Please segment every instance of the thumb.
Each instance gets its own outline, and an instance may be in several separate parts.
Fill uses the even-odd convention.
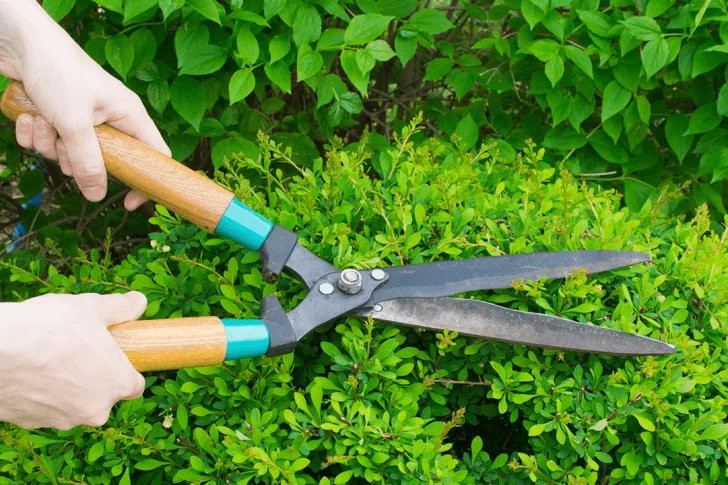
[[[105,197],[107,189],[107,176],[98,140],[91,121],[69,128],[59,128],[58,132],[63,142],[68,160],[69,160],[73,175],[82,193],[89,201],[94,202],[100,201]]]
[[[96,295],[95,304],[95,309],[98,315],[106,327],[116,324],[137,319],[143,314],[147,306],[147,301],[145,295],[137,291],[133,291],[123,294]]]

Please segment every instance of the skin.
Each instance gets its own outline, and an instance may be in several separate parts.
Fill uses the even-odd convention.
[[[47,295],[18,303],[0,303],[0,420],[28,428],[52,427],[66,430],[78,425],[100,426],[106,423],[113,405],[120,400],[137,398],[144,391],[144,379],[133,367],[107,330],[107,326],[139,318],[146,308],[146,298],[138,291],[122,295]],[[44,157],[58,161],[64,173],[73,177],[85,197],[92,202],[103,200],[107,191],[107,175],[93,126],[106,123],[169,156],[170,151],[145,109],[139,97],[94,62],[45,12],[35,0],[0,0],[0,74],[23,83],[27,93],[40,112],[41,116],[21,115],[16,121],[16,137],[20,146],[39,151]],[[142,196],[132,191],[125,200],[126,209],[133,210],[145,201]]]

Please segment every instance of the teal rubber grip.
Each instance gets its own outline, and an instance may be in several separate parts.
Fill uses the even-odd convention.
[[[234,197],[218,223],[215,233],[240,244],[250,249],[257,251],[265,241],[273,228],[273,223],[268,220],[235,198]]]
[[[244,320],[238,319],[222,319],[227,339],[227,347],[225,360],[234,360],[259,356],[263,355],[268,351],[270,339],[268,329],[266,325],[263,321],[255,319]]]

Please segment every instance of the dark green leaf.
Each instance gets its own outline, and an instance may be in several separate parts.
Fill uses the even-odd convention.
[[[564,125],[560,125],[551,129],[547,134],[542,144],[544,147],[562,150],[571,150],[580,148],[586,145],[587,141],[585,136],[575,131],[572,127]]]
[[[610,37],[609,33],[611,28],[611,24],[606,14],[597,11],[581,10],[577,10],[577,14],[588,30],[601,37]]]
[[[420,32],[424,32],[433,35],[439,34],[447,31],[453,28],[454,26],[442,11],[427,8],[418,11],[410,17],[408,24],[410,27]]]
[[[404,67],[414,55],[416,51],[417,47],[417,38],[407,38],[403,37],[398,33],[395,37],[395,50],[400,61]]]
[[[588,142],[601,157],[608,162],[622,165],[627,163],[629,159],[627,151],[613,142],[604,131],[598,131],[589,138]]]
[[[76,0],[44,0],[42,4],[43,7],[53,19],[57,22],[61,21],[65,16],[69,13],[76,3]]]
[[[601,117],[603,123],[605,121],[625,108],[631,98],[631,93],[623,87],[617,81],[612,81],[606,86],[602,100],[602,112]]]
[[[642,41],[653,41],[661,38],[661,30],[657,22],[651,18],[643,16],[634,16],[622,22],[626,28],[633,37]]]
[[[97,4],[107,10],[119,13],[123,13],[122,0],[94,0]],[[160,5],[165,1],[161,0]],[[44,2],[44,5],[48,2]]]
[[[237,134],[233,134],[233,137],[222,140],[215,144],[212,150],[211,156],[214,167],[219,169],[223,164],[224,158],[229,158],[234,154],[243,154],[248,157],[254,159],[258,157],[259,153],[258,147],[253,143]],[[230,313],[235,314],[235,312],[231,312]]]
[[[625,201],[628,208],[635,213],[639,212],[649,198],[653,191],[651,187],[642,182],[633,180],[625,180]]]
[[[201,83],[193,78],[186,76],[179,76],[173,82],[171,88],[171,103],[174,109],[189,123],[197,130],[199,130],[200,123],[206,109],[206,95]]]
[[[360,97],[356,93],[346,92],[339,96],[339,102],[342,108],[346,111],[353,114],[357,114],[361,112],[363,108],[363,104]]]
[[[655,18],[660,16],[672,6],[675,2],[675,0],[649,0],[646,11],[646,15],[651,18]]]
[[[476,80],[476,76],[473,72],[469,71],[456,70],[452,78],[452,84],[455,90],[456,97],[459,100],[466,94],[471,90]]]
[[[106,59],[116,72],[120,74],[123,79],[126,80],[127,75],[133,64],[134,60],[134,47],[129,38],[122,34],[120,34],[108,39],[105,47]]]
[[[360,70],[356,61],[356,56],[354,52],[350,50],[347,50],[341,53],[341,65],[348,78],[361,94],[362,97],[366,98],[368,94],[369,73],[362,73]]]
[[[255,14],[252,12],[245,10],[239,10],[235,12],[235,18],[243,21],[248,22],[264,27],[269,27],[269,25],[265,19],[259,15]]]
[[[602,124],[604,131],[608,134],[616,145],[622,130],[622,121],[621,117],[618,113],[617,115],[613,116],[607,120]]]
[[[717,103],[710,103],[700,107],[691,115],[688,129],[685,133],[685,135],[705,133],[715,128],[720,124],[721,118],[717,111]]]
[[[697,175],[699,177],[710,174],[713,174],[711,184],[725,177],[728,173],[728,147],[718,146],[713,146],[703,154],[702,154]]]
[[[366,14],[354,17],[345,32],[345,41],[347,45],[357,45],[366,44],[372,41],[381,35],[387,28],[393,17],[374,14]]]
[[[479,132],[477,125],[473,120],[470,115],[468,115],[460,121],[457,126],[456,131],[457,136],[461,139],[459,143],[462,149],[466,151],[473,147],[478,140]]]
[[[547,62],[545,66],[545,71],[546,75],[551,82],[553,87],[555,87],[558,81],[562,78],[564,71],[564,64],[563,60],[560,56],[556,56]]]
[[[130,39],[134,47],[134,59],[131,71],[135,72],[142,67],[154,60],[157,50],[157,44],[154,36],[152,32],[144,27],[131,34]]]
[[[171,96],[169,86],[166,80],[159,79],[150,83],[147,88],[147,94],[149,101],[152,106],[158,113],[162,114],[168,105]]]
[[[178,67],[182,66],[188,57],[205,48],[209,42],[209,31],[207,27],[203,22],[199,24],[186,24],[176,30],[175,37],[175,49],[178,60]]]
[[[689,150],[694,138],[694,135],[685,135],[685,133],[688,128],[689,121],[687,117],[683,115],[671,115],[668,119],[665,125],[665,135],[670,147],[676,155],[679,161],[682,162]]]
[[[279,60],[271,64],[266,64],[264,68],[266,74],[269,79],[284,92],[290,94],[291,92],[291,73],[284,60]]]
[[[183,60],[180,73],[184,75],[207,75],[219,71],[227,60],[227,52],[222,47],[215,45],[207,45],[201,47],[195,51],[191,51]]]
[[[346,84],[340,79],[340,77],[334,74],[329,74],[324,77],[323,81],[319,85],[317,93],[318,99],[317,107],[321,107],[331,102],[335,95],[340,95],[346,92],[347,90]]]
[[[124,11],[124,24],[129,24],[134,19],[144,13],[153,8],[157,9],[159,4],[158,0],[138,0],[134,1],[129,1],[125,2]]]
[[[436,81],[441,79],[448,74],[454,65],[454,63],[452,60],[444,58],[436,58],[428,64],[427,63],[424,80],[427,81]]]
[[[318,52],[313,50],[309,45],[305,44],[300,47],[298,51],[297,64],[297,81],[300,82],[313,76],[319,72],[323,66],[323,60],[321,54]]]
[[[723,117],[728,115],[728,83],[725,83],[721,88],[718,94],[717,104],[716,106],[718,114]]]
[[[174,11],[178,10],[184,6],[185,0],[159,0],[159,5],[162,9],[165,21]],[[118,0],[120,4],[122,0]]]

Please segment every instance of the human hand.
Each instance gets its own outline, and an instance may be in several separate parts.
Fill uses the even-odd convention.
[[[16,135],[18,143],[25,148],[38,150],[45,158],[58,160],[63,173],[74,177],[83,195],[90,201],[96,202],[104,198],[107,191],[107,175],[94,126],[105,123],[141,141],[167,156],[171,153],[139,97],[92,60],[59,25],[54,22],[34,0],[0,0],[0,71],[8,77],[22,82],[29,97],[42,116],[20,115],[16,122]],[[146,198],[132,191],[125,200],[125,208],[135,210]]]
[[[146,308],[146,298],[139,291],[124,294],[43,295],[20,303],[0,303],[0,421],[12,423],[27,429],[48,427],[67,430],[79,425],[102,426],[108,419],[112,407],[117,401],[137,398],[144,392],[145,380],[134,368],[107,329],[111,325],[139,318]]]

